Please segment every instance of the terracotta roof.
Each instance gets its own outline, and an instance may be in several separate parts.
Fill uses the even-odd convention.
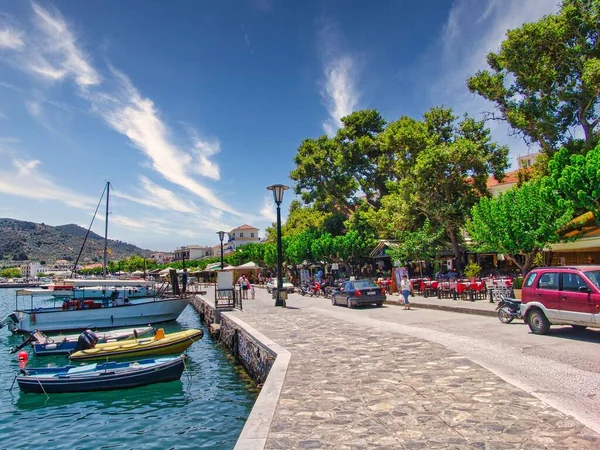
[[[493,176],[489,177],[487,181],[487,187],[490,188],[497,185],[514,184],[518,183],[518,175],[519,169],[508,172],[507,171],[501,183]]]
[[[257,230],[257,228],[251,226],[246,224],[243,225],[238,227],[233,230],[241,230],[248,229]]]

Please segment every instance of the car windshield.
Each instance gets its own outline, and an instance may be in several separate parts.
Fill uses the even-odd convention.
[[[379,287],[372,281],[370,280],[359,280],[361,281],[356,281],[352,284],[354,284],[354,288],[358,290],[362,289],[377,288]]]
[[[600,288],[600,270],[591,270],[593,271],[588,271],[584,272],[588,278],[592,281],[597,288]]]
[[[289,279],[287,277],[283,277],[282,279],[282,283],[289,283]],[[272,281],[272,283],[276,284],[277,282],[277,278],[273,278]]]

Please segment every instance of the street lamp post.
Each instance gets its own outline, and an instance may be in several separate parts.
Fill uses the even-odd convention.
[[[281,299],[282,281],[282,254],[281,231],[281,219],[280,208],[285,190],[289,189],[289,187],[281,184],[275,184],[266,188],[273,192],[274,200],[277,206],[277,286],[275,306],[285,306],[285,302]]]
[[[223,248],[223,243],[225,232],[223,231],[218,231],[217,233],[219,237],[220,241],[221,259],[221,270],[225,269],[224,268]]]

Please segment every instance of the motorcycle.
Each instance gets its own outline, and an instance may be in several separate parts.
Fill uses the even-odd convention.
[[[503,296],[501,296],[496,308],[499,320],[503,323],[510,324],[515,318],[522,319],[521,311],[520,309],[521,301],[514,299],[507,298]]]
[[[300,288],[300,294],[304,296],[307,295],[311,297],[315,295],[319,296],[322,295],[321,287],[319,283],[316,282],[308,285],[301,285]]]

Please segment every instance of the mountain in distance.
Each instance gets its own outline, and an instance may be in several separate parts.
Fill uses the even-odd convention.
[[[51,264],[58,260],[76,261],[88,229],[72,224],[52,226],[6,218],[0,218],[0,261],[8,262],[33,260],[34,261],[44,261]],[[132,255],[149,256],[150,251],[122,241],[108,239],[109,260],[118,260]],[[103,258],[104,237],[90,231],[89,235],[80,259],[80,264],[84,262],[101,262]]]

